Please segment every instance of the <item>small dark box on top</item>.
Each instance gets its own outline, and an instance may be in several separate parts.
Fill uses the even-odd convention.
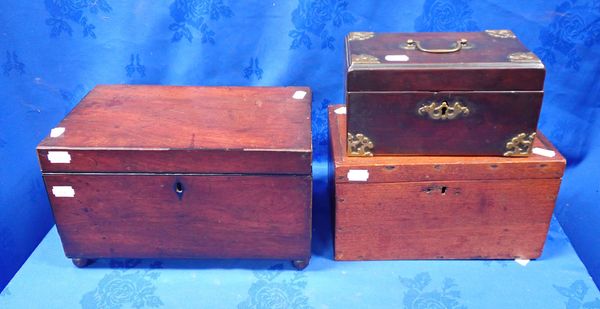
[[[346,83],[348,115],[348,143],[354,148],[350,155],[356,156],[387,155],[468,155],[525,156],[530,155],[542,102],[545,69],[540,60],[521,43],[510,30],[489,30],[481,32],[455,33],[388,33],[354,32],[346,37],[346,52],[347,74]]]

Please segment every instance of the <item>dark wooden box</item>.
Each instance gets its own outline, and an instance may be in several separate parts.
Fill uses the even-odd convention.
[[[542,101],[545,70],[541,61],[520,42],[510,30],[495,30],[491,31],[460,33],[388,33],[354,32],[346,37],[346,60],[347,66],[346,91],[346,101],[348,108],[348,142],[356,146],[350,155],[460,155],[529,156],[535,134]]]
[[[310,255],[312,177],[311,172],[311,94],[309,88],[287,87],[196,87],[115,85],[95,87],[37,148],[44,179],[57,226],[66,255],[78,265],[83,265],[93,258],[256,258],[291,259],[299,269],[307,265]]]
[[[437,259],[511,259],[516,258],[533,259],[541,255],[565,166],[565,159],[540,133],[534,143],[534,154],[524,158],[508,158],[493,156],[417,156],[360,158],[347,156],[346,141],[346,115],[333,112],[341,105],[329,108],[330,129],[335,175],[335,260]]]

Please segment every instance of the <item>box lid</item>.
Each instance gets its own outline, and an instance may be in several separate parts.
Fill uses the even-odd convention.
[[[347,157],[346,141],[347,137],[345,107],[341,105],[331,105],[329,109],[329,121],[333,159],[336,171],[335,176],[335,183],[357,182],[380,183],[429,181],[487,180],[520,179],[560,179],[564,172],[566,161],[554,146],[539,131],[533,145],[533,153],[527,157],[469,156],[390,156],[368,157]]]
[[[346,37],[347,91],[449,91],[456,90],[511,91],[542,90],[545,74],[544,66],[538,57],[525,47],[510,30],[488,30],[481,32],[430,33],[390,33],[352,32]]]
[[[156,173],[256,173],[279,174],[310,174],[312,154],[311,131],[311,92],[307,87],[208,87],[107,85],[94,88],[38,146],[39,159],[43,172],[133,172]]]

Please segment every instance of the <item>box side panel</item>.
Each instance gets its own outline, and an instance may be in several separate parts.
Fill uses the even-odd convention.
[[[355,67],[350,69],[347,74],[347,92],[376,91],[472,91],[476,90],[483,91],[542,91],[544,83],[545,70],[541,68],[534,69],[530,68],[476,68],[462,67],[458,66],[450,68],[418,67],[402,70],[390,68],[373,69],[368,67],[362,68]]]
[[[339,119],[346,119],[346,115],[347,111],[346,106],[341,104],[337,105],[329,105],[328,110],[329,141],[331,149],[330,148],[331,159],[336,165],[344,160],[346,156],[347,139],[347,135],[346,126],[341,127],[339,124]],[[338,114],[338,112],[343,113],[345,114]]]
[[[541,254],[561,179],[531,179],[533,180],[424,182],[379,184],[371,183],[355,184],[337,183],[336,191],[335,260],[435,259],[488,259],[536,258]]]
[[[310,256],[310,220],[311,176],[208,176],[92,175],[58,174],[44,176],[59,233],[67,256],[73,258],[110,258],[117,257],[140,258],[264,258],[305,259]]]
[[[347,120],[348,132],[354,134],[364,134],[375,144],[371,152],[375,155],[476,155],[501,156],[513,148],[507,148],[507,143],[522,133],[528,136],[536,131],[543,96],[542,92],[392,92],[385,93],[370,92],[348,94],[348,113]]]

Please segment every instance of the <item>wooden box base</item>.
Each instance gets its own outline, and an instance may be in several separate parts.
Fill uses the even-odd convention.
[[[308,263],[310,251],[311,176],[199,175],[156,175],[114,174],[93,175],[71,174],[51,174],[44,177],[57,225],[67,257],[73,258],[76,266],[85,266],[88,259],[103,258],[260,258],[293,260],[297,264]],[[60,197],[51,193],[58,187],[69,185],[74,191],[74,197]]]
[[[535,146],[555,152],[555,157],[544,157],[535,154],[527,158],[473,157],[383,157],[365,158],[347,157],[345,146],[346,116],[332,112],[339,106],[332,106],[329,115],[335,173],[335,260],[439,259],[488,259],[537,258],[541,254],[565,165],[565,161],[555,148],[541,135]]]

